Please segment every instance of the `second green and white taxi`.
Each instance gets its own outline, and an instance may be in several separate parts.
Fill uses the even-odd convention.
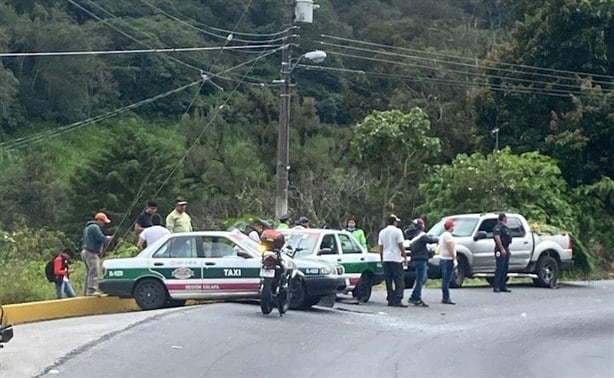
[[[103,262],[103,277],[99,284],[100,289],[107,294],[124,298],[134,298],[139,307],[146,310],[170,306],[183,305],[187,299],[240,299],[259,298],[261,258],[258,248],[258,244],[239,231],[204,231],[168,235],[149,246],[135,257],[130,258],[108,259]],[[292,283],[292,295],[291,309],[307,308],[316,304],[324,297],[333,296],[347,285],[342,266],[309,259],[295,259],[294,261],[299,270],[298,278]]]
[[[355,239],[351,233],[341,230],[293,228],[295,229],[282,230],[286,238],[286,243],[285,247],[288,253],[293,255],[296,261],[308,258],[332,264],[339,264],[343,266],[347,280],[346,287],[340,292],[351,293],[359,302],[367,302],[370,298],[372,291],[372,286],[379,284],[384,280],[383,268],[378,254],[370,253]]]

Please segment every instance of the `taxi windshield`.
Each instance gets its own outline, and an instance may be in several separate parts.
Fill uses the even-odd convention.
[[[452,235],[458,237],[464,237],[471,236],[478,222],[478,218],[468,217],[464,217],[460,218],[453,218],[455,225]],[[428,232],[429,235],[440,236],[444,231],[444,221],[448,218],[444,218],[432,227]]]
[[[242,247],[252,252],[258,253],[260,244],[249,237],[243,233],[239,231],[231,231],[231,238],[238,244]]]
[[[291,234],[286,234],[286,242],[284,248],[287,253],[294,253],[294,257],[306,256],[312,254],[315,247],[316,242],[319,236],[315,234],[301,233],[293,233]]]

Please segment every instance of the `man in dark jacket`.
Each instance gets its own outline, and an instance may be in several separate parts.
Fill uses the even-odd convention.
[[[105,236],[102,227],[111,221],[105,213],[100,212],[95,215],[94,220],[88,222],[83,233],[83,244],[81,254],[82,259],[86,266],[85,285],[85,296],[93,296],[97,295],[97,286],[100,268],[100,260],[105,244],[110,241],[111,236]]]
[[[438,238],[427,234],[424,232],[425,226],[424,221],[420,218],[415,220],[415,226],[418,231],[417,233],[410,242],[411,256],[411,262],[415,269],[415,279],[414,288],[408,302],[421,307],[430,307],[422,299],[422,289],[427,280],[428,267],[427,262],[430,256],[430,252],[428,251],[427,244],[438,243]]]

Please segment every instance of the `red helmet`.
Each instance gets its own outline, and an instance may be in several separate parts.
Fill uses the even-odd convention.
[[[265,250],[269,251],[280,250],[283,246],[285,242],[284,235],[280,232],[276,230],[272,229],[265,229],[260,236],[260,242],[265,248]]]

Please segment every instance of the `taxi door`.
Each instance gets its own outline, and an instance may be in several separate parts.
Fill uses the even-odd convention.
[[[199,236],[179,236],[171,238],[158,249],[152,256],[149,262],[149,270],[158,274],[163,279],[170,296],[174,299],[197,299],[203,297],[203,288],[202,249],[200,249]]]
[[[340,244],[341,259],[340,263],[344,266],[346,275],[349,277],[349,286],[355,286],[359,281],[362,274],[366,269],[368,265],[366,258],[366,254],[356,240],[348,233],[340,232],[337,236]]]
[[[204,277],[203,290],[206,297],[259,298],[261,261],[253,254],[249,253],[233,241],[225,236],[202,236],[202,246],[204,254],[203,265],[203,273]]]

